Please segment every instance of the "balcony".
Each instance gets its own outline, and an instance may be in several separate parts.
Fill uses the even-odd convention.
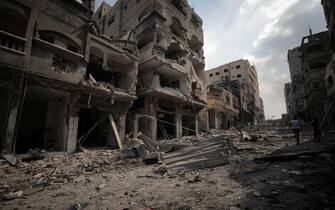
[[[26,43],[27,40],[23,38],[7,32],[0,30],[0,50],[1,54],[0,59],[0,63],[3,63],[10,66],[14,66],[19,68],[23,68],[24,66],[25,47]]]
[[[225,101],[219,97],[217,96],[208,96],[208,107],[211,109],[216,109],[223,112],[234,113],[238,113],[238,107],[232,106],[232,104]],[[233,103],[234,105],[234,102]]]
[[[117,40],[113,39],[112,42],[112,44],[119,48],[124,50],[137,57],[138,57],[138,53],[137,46],[136,42],[127,40]]]
[[[184,67],[176,62],[176,61],[168,59],[165,56],[166,52],[165,48],[161,46],[156,44],[157,45],[149,45],[141,50],[144,53],[141,53],[141,58],[142,62],[140,64],[140,71],[145,71],[154,69],[156,74],[170,75],[172,79],[173,78],[180,78],[186,76],[187,74]]]

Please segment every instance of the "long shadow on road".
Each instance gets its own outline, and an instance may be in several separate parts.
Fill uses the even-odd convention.
[[[240,167],[240,169],[230,174],[230,177],[242,185],[250,190],[243,199],[241,197],[240,208],[245,209],[335,209],[335,170],[334,144],[329,143],[320,145],[305,141],[304,145],[287,147],[273,152],[273,154],[299,153],[305,151],[315,151],[319,150],[321,152],[315,152],[311,155],[299,155],[294,158],[287,158],[265,161],[250,161],[242,162],[240,166],[249,166],[247,167]]]

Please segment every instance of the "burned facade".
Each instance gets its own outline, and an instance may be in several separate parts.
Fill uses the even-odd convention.
[[[160,139],[179,138],[185,135],[192,135],[198,132],[199,127],[206,127],[207,119],[203,121],[205,125],[199,124],[199,118],[206,117],[206,113],[200,112],[206,105],[206,94],[204,64],[202,20],[188,4],[186,0],[150,0],[142,1],[118,0],[112,8],[103,3],[94,16],[94,21],[106,37],[136,41],[140,58],[138,68],[137,94],[138,98],[131,110],[134,123],[128,127],[135,137],[140,132],[154,140]]]
[[[264,111],[259,93],[259,86],[258,81],[257,72],[254,66],[250,65],[249,60],[238,60],[233,62],[232,62],[207,71],[206,70],[206,74],[208,85],[219,83],[227,89],[231,91],[233,95],[237,97],[239,101],[239,114],[238,119],[239,123],[244,124],[248,123],[253,124],[262,122],[264,119]]]
[[[94,0],[79,1],[29,0],[3,0],[0,4],[0,65],[1,125],[0,133],[2,142],[1,149],[4,153],[26,153],[31,149],[40,149],[49,152],[57,152],[70,153],[75,152],[78,146],[108,146],[112,148],[122,147],[125,135],[125,127],[128,110],[136,98],[135,90],[138,61],[136,44],[132,42],[106,38],[99,34],[90,20],[94,10]]]

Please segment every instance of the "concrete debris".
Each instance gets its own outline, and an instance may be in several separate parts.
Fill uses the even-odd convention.
[[[150,208],[148,208],[138,204],[133,204],[133,205],[127,208],[122,209],[124,210],[153,210]]]
[[[332,143],[323,144],[312,144],[307,141],[308,136],[303,132],[302,139],[303,145],[296,146],[294,138],[281,129],[275,127],[262,126],[246,129],[249,136],[255,135],[259,137],[257,142],[242,141],[239,130],[215,131],[181,139],[171,139],[171,144],[167,141],[158,142],[159,148],[163,150],[165,145],[172,145],[168,153],[150,152],[148,147],[142,139],[137,138],[129,139],[121,152],[106,150],[94,150],[86,149],[82,152],[68,156],[45,157],[44,159],[19,159],[15,167],[11,166],[6,160],[0,161],[0,196],[3,201],[0,207],[6,209],[26,209],[28,205],[35,209],[40,209],[43,205],[51,208],[72,209],[94,209],[98,208],[129,209],[257,209],[275,209],[294,205],[305,209],[311,206],[316,208],[322,203],[330,209],[335,206],[332,200],[335,177],[333,171],[335,158]],[[285,154],[304,154],[293,159],[289,158],[284,161],[252,161],[255,157],[287,155]],[[144,147],[148,154],[140,159],[137,148]],[[64,202],[64,198],[74,197],[74,204]],[[19,198],[24,198],[24,203],[16,202]],[[35,201],[41,199],[41,204]],[[130,203],[135,200],[140,203]]]
[[[11,192],[2,196],[2,199],[7,200],[11,200],[19,198],[21,198],[23,194],[23,191],[18,191],[14,192]]]

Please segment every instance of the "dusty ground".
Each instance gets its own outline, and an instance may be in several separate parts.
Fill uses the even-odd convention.
[[[148,166],[141,164],[141,160],[118,160],[118,152],[108,151],[91,151],[64,157],[57,157],[20,163],[17,167],[12,167],[2,160],[0,171],[0,209],[124,209],[136,204],[152,209],[177,209],[181,210],[200,209],[335,209],[335,191],[334,155],[333,151],[319,154],[315,156],[302,156],[295,160],[274,162],[255,162],[253,158],[264,154],[275,153],[294,152],[316,148],[321,150],[333,147],[332,143],[316,144],[309,141],[310,137],[308,133],[303,138],[305,142],[301,146],[296,146],[293,137],[284,130],[273,127],[261,127],[249,131],[252,135],[257,136],[258,142],[243,142],[239,140],[237,131],[230,131],[225,134],[235,137],[234,142],[240,154],[232,156],[230,164],[212,169],[180,173],[168,173],[161,175],[154,173],[161,165]],[[7,196],[10,191],[18,193],[22,191],[22,196]]]

